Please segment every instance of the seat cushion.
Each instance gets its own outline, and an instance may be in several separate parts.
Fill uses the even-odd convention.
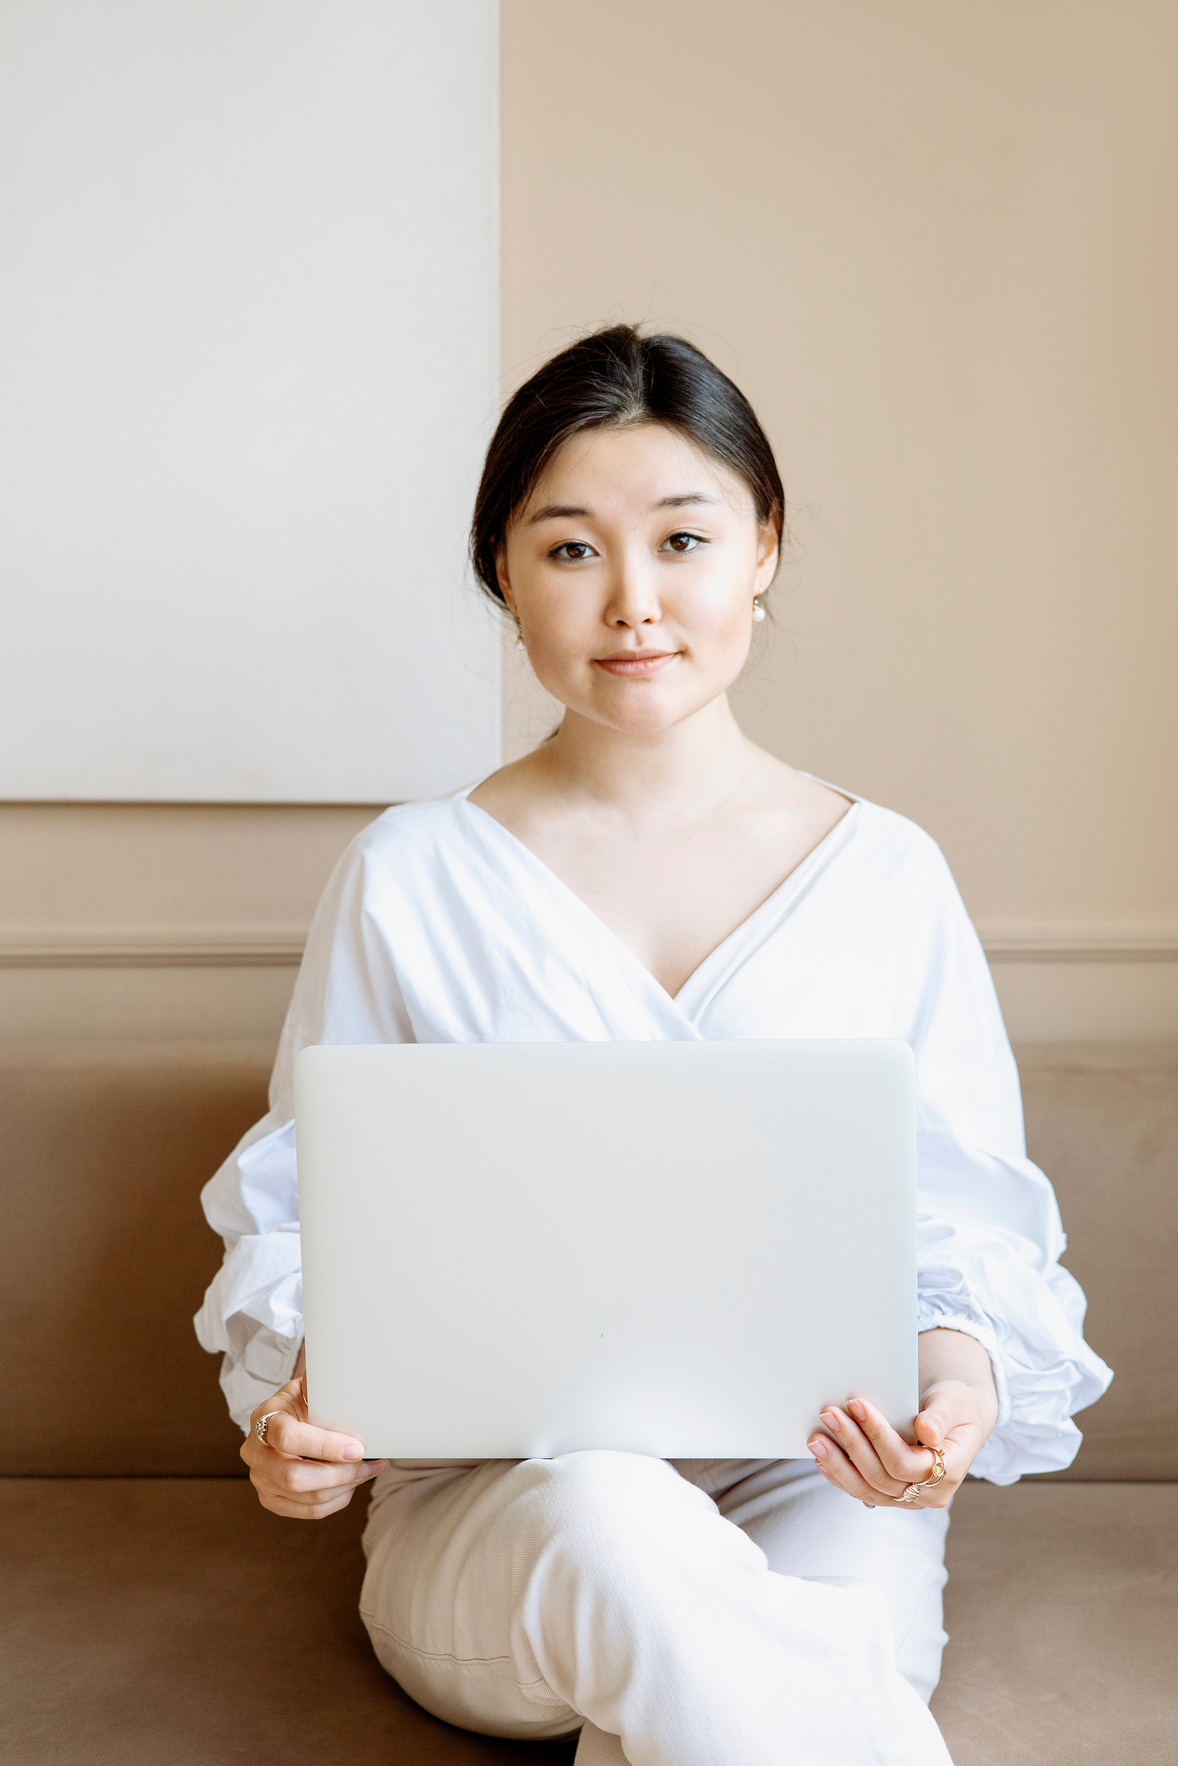
[[[1076,1418],[1085,1440],[1073,1465],[1058,1478],[1178,1480],[1178,1359],[1172,1349],[1178,1337],[1178,1286],[1173,1277],[1178,1221],[1178,1045],[1110,1045],[1026,1045],[1017,1050],[1024,1095],[1028,1151],[1054,1181],[1069,1242],[1064,1264],[1076,1275],[1088,1298],[1086,1337],[1116,1373],[1111,1388],[1097,1404]]]
[[[933,1707],[957,1766],[1159,1766],[1178,1758],[1178,1483],[1061,1483],[1030,1479],[1006,1490],[969,1481],[955,1499],[949,1537],[946,1624],[950,1641]]]
[[[356,1612],[361,1570],[362,1503],[323,1523],[293,1523],[263,1513],[247,1483],[228,1479],[1,1480],[0,1558],[6,1565],[0,1760],[13,1766],[52,1766],[71,1758],[96,1766],[200,1766],[310,1759],[323,1766],[370,1760],[404,1766],[506,1762],[571,1766],[567,1745],[495,1741],[452,1729],[415,1707],[377,1667]],[[934,1707],[958,1766],[1154,1766],[1178,1758],[1178,1698],[1172,1664],[1178,1623],[1178,1485],[1038,1484],[1003,1490],[971,1483],[958,1495],[950,1534],[949,1651]]]
[[[7,1766],[54,1766],[71,1759],[93,1766],[257,1766],[257,1762],[378,1763],[382,1766],[570,1765],[570,1746],[502,1742],[452,1729],[413,1705],[376,1663],[356,1611],[363,1566],[359,1543],[365,1502],[323,1522],[299,1524],[267,1514],[243,1479],[45,1479],[0,1479],[0,1559],[6,1566],[0,1705],[0,1760]]]

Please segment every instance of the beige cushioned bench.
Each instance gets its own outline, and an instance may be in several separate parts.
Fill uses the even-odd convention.
[[[197,1189],[262,1108],[270,1050],[251,1045],[75,1045],[11,1046],[0,1054],[0,1135],[4,1164],[0,1299],[6,1356],[0,1558],[5,1567],[0,1765],[220,1766],[220,1762],[385,1760],[404,1766],[490,1761],[569,1762],[567,1746],[499,1742],[447,1728],[413,1706],[374,1664],[356,1614],[362,1505],[319,1525],[288,1524],[262,1512],[241,1475],[237,1432],[225,1417],[213,1362],[196,1347],[189,1320],[221,1251],[197,1212]],[[957,1498],[950,1536],[949,1649],[934,1706],[958,1766],[1166,1765],[1178,1759],[1178,1386],[1174,1260],[1178,1223],[1178,1049],[1071,1045],[1020,1050],[1031,1152],[1054,1178],[1071,1236],[1069,1262],[1090,1295],[1089,1339],[1119,1372],[1110,1394],[1081,1421],[1087,1440],[1071,1473],[1002,1490],[971,1481]]]

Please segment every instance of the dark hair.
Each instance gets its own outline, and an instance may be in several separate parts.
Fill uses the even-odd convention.
[[[616,325],[586,336],[550,359],[516,392],[506,406],[489,447],[474,509],[471,534],[471,560],[481,587],[502,605],[496,562],[513,514],[526,502],[538,478],[561,446],[573,435],[586,429],[657,423],[675,430],[737,473],[751,493],[760,522],[774,524],[780,540],[784,523],[784,492],[772,450],[748,399],[706,356],[683,338],[667,334],[644,336],[629,325]]]

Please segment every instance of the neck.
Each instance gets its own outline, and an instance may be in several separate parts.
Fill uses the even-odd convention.
[[[568,710],[555,738],[541,751],[551,784],[561,791],[589,798],[625,813],[632,811],[648,818],[660,809],[674,814],[684,808],[694,815],[731,796],[746,779],[754,750],[742,733],[723,694],[682,722],[652,735],[621,732]]]

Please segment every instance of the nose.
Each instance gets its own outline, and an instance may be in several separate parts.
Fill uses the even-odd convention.
[[[609,599],[604,614],[607,623],[616,629],[637,629],[660,622],[661,612],[656,587],[649,567],[642,558],[631,554],[623,554],[618,560],[611,575]]]

